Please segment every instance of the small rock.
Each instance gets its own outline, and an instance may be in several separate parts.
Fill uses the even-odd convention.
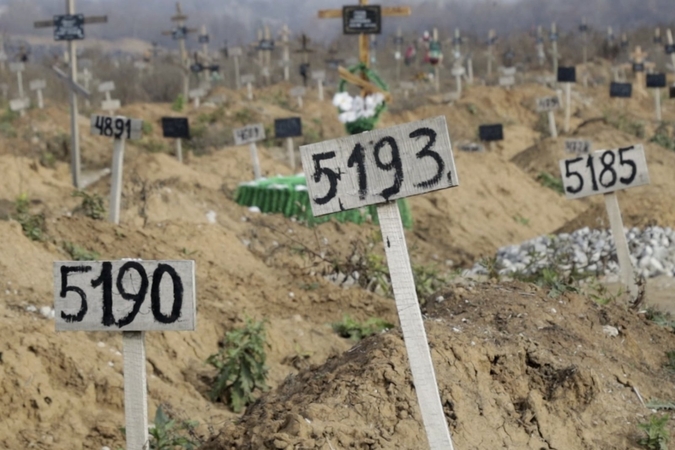
[[[615,327],[609,325],[605,325],[604,327],[603,325],[603,333],[610,337],[615,337],[619,335],[619,330]]]

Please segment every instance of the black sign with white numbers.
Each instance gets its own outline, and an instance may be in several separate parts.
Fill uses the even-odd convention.
[[[278,138],[297,137],[302,136],[302,125],[300,117],[292,117],[294,118],[276,119],[274,123],[275,131],[275,137]]]
[[[179,27],[175,28],[172,32],[172,39],[174,40],[178,40],[185,39],[187,34],[187,27],[182,26],[184,27]]]
[[[201,44],[204,44],[209,43],[210,39],[208,34],[204,35],[200,35],[198,38],[198,42]]]
[[[257,50],[262,50],[269,51],[274,50],[274,41],[265,39],[259,41],[258,45]]]
[[[632,67],[633,72],[644,72],[645,70],[645,68],[644,63],[634,63],[633,62]]]
[[[81,40],[85,38],[84,29],[84,14],[76,14],[74,15],[56,15],[53,20],[54,24],[54,40],[61,41]]]
[[[556,42],[558,39],[558,34],[556,33],[551,33],[549,36],[550,41],[552,42]]]
[[[647,88],[666,88],[666,77],[665,73],[651,73],[646,75],[646,84]]]
[[[219,72],[220,70],[220,66],[218,65],[211,65],[207,67],[210,72]]]
[[[610,85],[610,97],[623,98],[630,98],[632,95],[632,83],[624,83],[612,82]]]
[[[198,73],[204,70],[204,68],[202,64],[198,63],[195,63],[190,66],[190,70],[194,73]]]
[[[504,139],[503,130],[503,124],[491,124],[489,125],[481,125],[479,128],[479,137],[481,141],[487,141],[485,142],[494,141],[500,141]]]
[[[343,6],[343,34],[381,34],[381,9],[379,5],[366,5],[362,6]]]
[[[584,24],[580,24],[582,25],[579,25],[579,31],[583,33],[588,31],[588,25]]]
[[[669,91],[669,96],[671,99],[675,98],[675,86],[670,86]]]
[[[557,80],[559,82],[576,83],[576,68],[573,66],[569,67],[558,67]]]
[[[190,139],[189,125],[188,118],[162,117],[161,122],[162,123],[163,137],[168,138]]]
[[[671,54],[675,54],[675,44],[668,44],[666,45],[665,46],[665,53],[670,55]]]

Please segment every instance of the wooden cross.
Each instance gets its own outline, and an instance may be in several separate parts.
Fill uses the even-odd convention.
[[[181,5],[178,1],[176,4],[176,14],[171,17],[171,21],[175,23],[175,26],[172,30],[162,31],[162,35],[171,35],[174,39],[179,41],[180,59],[180,64],[183,74],[183,99],[187,101],[188,97],[189,83],[189,63],[185,45],[185,41],[188,33],[193,33],[198,31],[197,29],[185,27],[185,21],[189,18],[182,13]]]
[[[537,30],[536,45],[537,57],[539,62],[539,66],[543,66],[545,60],[545,56],[543,38],[543,34],[542,27],[538,25]]]
[[[493,48],[496,41],[496,33],[494,29],[489,30],[487,45],[488,45],[487,56],[487,73],[488,77],[492,75],[492,64],[494,59],[493,52]]]
[[[287,25],[285,23],[284,25],[279,33],[281,40],[283,48],[283,56],[282,62],[284,74],[284,81],[289,81],[290,71],[289,38],[291,33]]]
[[[370,62],[369,51],[369,40],[367,34],[359,34],[359,61],[368,67]],[[385,7],[381,8],[381,15],[384,17],[405,17],[411,15],[411,8],[407,6],[399,6],[397,7]],[[330,10],[319,10],[318,15],[319,19],[338,18],[342,18],[343,13],[342,9],[334,9]],[[359,5],[364,6],[368,4],[368,0],[359,0]]]
[[[647,68],[652,69],[655,67],[655,63],[647,62],[646,60],[648,53],[642,51],[641,46],[636,46],[634,52],[630,53],[631,58],[632,66],[624,65],[625,68],[627,66],[633,68],[636,84],[636,88],[643,92],[645,88],[645,72]]]
[[[552,45],[552,57],[553,73],[557,75],[558,69],[558,46],[557,44],[558,36],[556,24],[554,21],[551,25],[551,29],[550,38]]]
[[[84,39],[83,31],[86,24],[107,23],[107,16],[93,16],[85,17],[84,15],[75,13],[75,0],[66,0],[66,15],[59,16],[55,16],[53,20],[38,21],[33,23],[35,28],[55,28],[55,40],[68,40],[68,45],[70,68],[69,76],[71,85],[76,82],[77,72],[77,68],[76,39]],[[72,179],[74,186],[78,189],[82,187],[80,177],[81,170],[79,140],[79,131],[77,119],[78,114],[77,99],[75,90],[70,89],[71,121],[71,167]],[[56,33],[60,30],[58,25],[64,25],[64,22],[76,23],[82,21],[79,25],[82,30],[82,36],[68,36],[64,38]]]
[[[306,46],[312,41],[307,37],[307,35],[303,33],[302,34],[299,39],[299,40],[301,44],[301,48],[300,49],[295,51],[297,53],[302,53],[303,55],[303,63],[307,64],[308,62],[308,54],[314,52],[314,49],[310,49]]]

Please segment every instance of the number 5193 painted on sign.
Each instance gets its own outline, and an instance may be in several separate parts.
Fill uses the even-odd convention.
[[[304,167],[312,171],[306,174],[313,212],[315,216],[381,203],[427,192],[457,186],[458,182],[445,116],[435,118],[305,146],[300,147]]]
[[[560,161],[560,166],[566,198],[580,198],[592,195],[608,193],[627,188],[649,184],[649,178],[643,145],[636,145],[630,147],[608,150],[599,150],[585,156],[581,156]]]

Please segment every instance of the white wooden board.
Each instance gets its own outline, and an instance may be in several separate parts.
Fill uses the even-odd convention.
[[[580,154],[588,154],[592,146],[592,142],[590,140],[582,139],[567,139],[565,142],[565,150],[567,153]]]
[[[121,108],[121,104],[120,100],[114,99],[110,99],[112,100],[103,100],[100,108],[106,111],[113,111]]]
[[[135,61],[134,63],[134,67],[137,69],[142,70],[146,68],[147,67],[147,63],[143,61]]]
[[[115,90],[115,85],[113,81],[107,81],[109,82],[104,82],[98,85],[98,92],[105,93],[103,92],[111,91]]]
[[[228,49],[228,55],[232,57],[238,57],[242,56],[242,49],[239,47],[235,47]]]
[[[516,68],[514,67],[505,67],[501,66],[499,69],[502,75],[505,76],[515,76],[516,72]]]
[[[34,80],[30,81],[29,86],[30,90],[38,90],[45,89],[46,87],[46,81],[43,79],[36,79],[38,80]]]
[[[56,331],[109,331],[194,330],[196,323],[194,261],[58,261],[53,264]]]
[[[297,86],[290,89],[289,94],[292,97],[301,97],[305,95],[306,91],[307,90],[303,87],[301,86]]]
[[[23,98],[10,100],[9,106],[11,111],[20,111],[24,109],[27,109],[30,105],[30,99],[27,97]]]
[[[261,70],[261,76],[265,77],[269,77],[270,76],[270,72],[268,67],[263,67]]]
[[[515,84],[515,77],[513,76],[503,76],[499,78],[499,85],[502,86],[511,86]]]
[[[570,199],[587,197],[592,195],[603,194],[633,187],[649,184],[649,175],[643,145],[635,145],[629,147],[617,149],[595,151],[585,156],[580,156],[559,161],[566,197]]]
[[[315,70],[317,71],[312,71],[312,79],[314,80],[321,81],[325,80],[326,74],[325,70]]]
[[[560,99],[556,96],[551,96],[547,97],[536,98],[536,108],[537,112],[545,112],[557,110],[561,108]]]
[[[265,139],[265,130],[263,124],[251,124],[244,127],[238,128],[233,130],[233,134],[235,142],[235,145],[242,145],[247,144]]]
[[[200,89],[194,89],[189,91],[188,95],[190,99],[193,99],[199,97],[199,98],[203,97],[206,93],[204,89],[198,88]]]
[[[464,68],[464,67],[459,66],[461,67],[453,67],[451,73],[453,77],[463,76],[464,75],[466,71]]]
[[[92,135],[111,137],[119,139],[123,137],[129,140],[137,140],[142,138],[142,128],[143,121],[139,119],[133,119],[122,116],[118,116],[114,117],[102,115],[92,115],[90,121],[90,130]]]
[[[25,64],[21,62],[12,62],[10,63],[9,64],[9,68],[11,72],[17,72],[24,71],[25,69]]]
[[[251,74],[246,74],[248,75],[242,75],[240,79],[242,84],[253,83],[255,82],[255,76]]]
[[[317,216],[384,202],[432,191],[457,186],[458,182],[446,120],[444,115],[421,121],[409,123],[300,147],[301,155],[313,212]]]

